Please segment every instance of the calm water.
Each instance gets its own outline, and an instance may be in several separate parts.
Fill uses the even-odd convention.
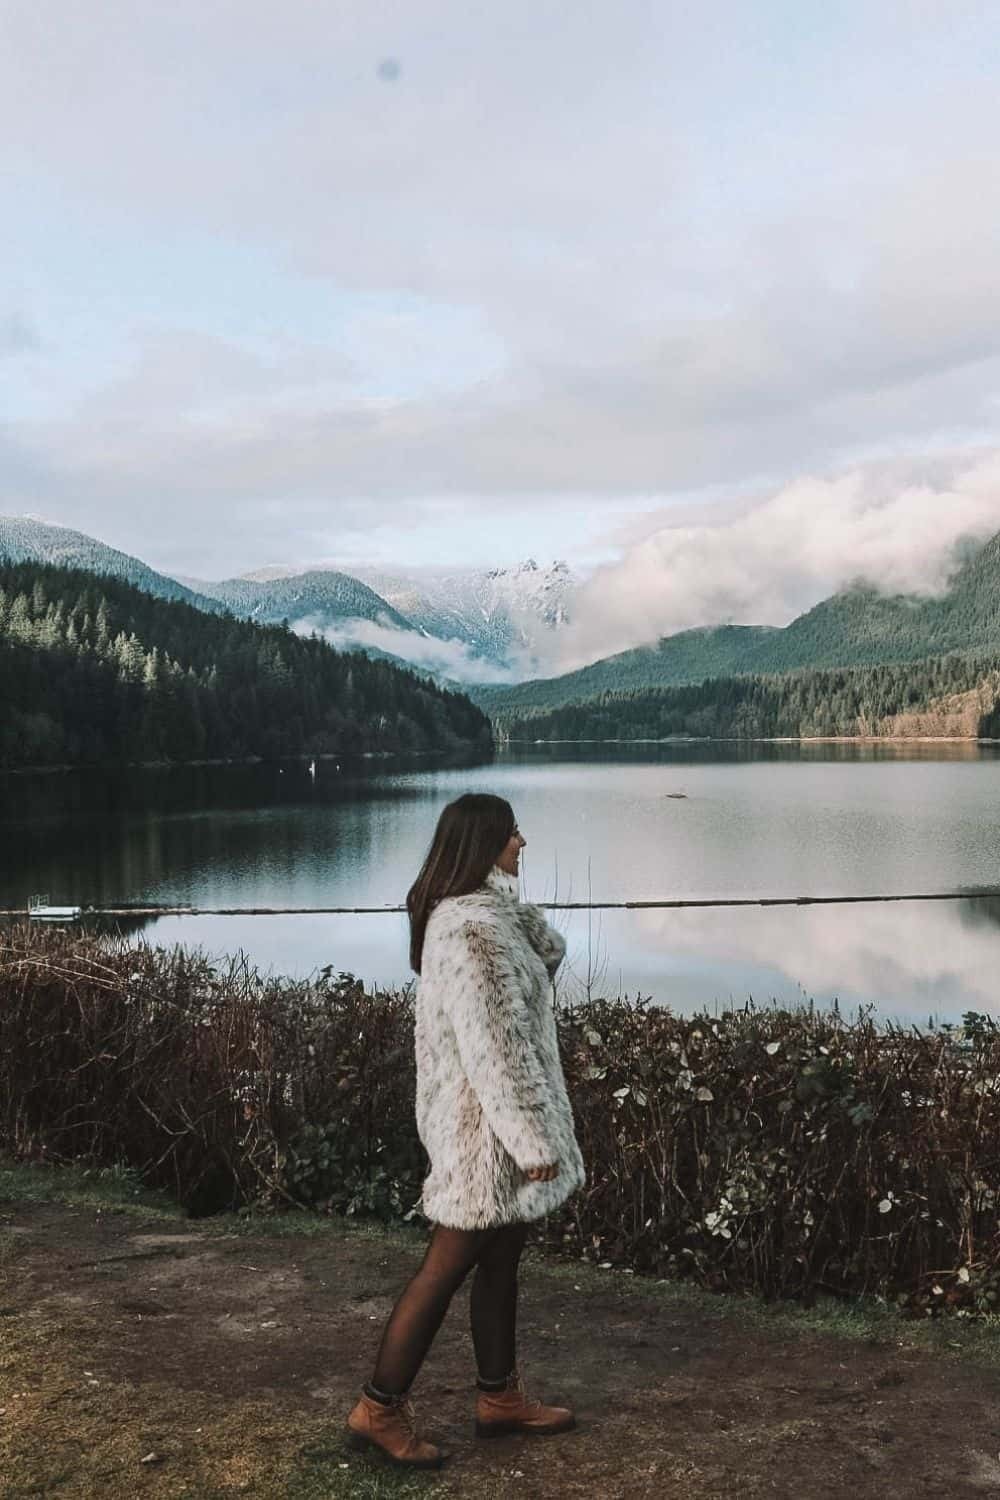
[[[1000,887],[1000,753],[997,746],[570,746],[513,748],[488,765],[430,769],[427,762],[319,763],[315,780],[299,765],[0,777],[0,905],[22,906],[31,891],[44,890],[59,904],[161,903],[200,906],[402,905],[443,804],[466,790],[494,790],[509,799],[528,844],[522,855],[523,893],[534,901],[908,893]],[[679,1009],[812,998],[823,1006],[837,998],[846,1014],[871,1001],[882,1017],[957,1019],[965,1009],[1000,1010],[1000,897],[967,897],[954,902],[835,907],[548,913],[568,940],[568,959],[556,990],[570,999],[587,991],[644,995]],[[242,949],[263,968],[300,975],[327,964],[387,986],[409,980],[405,915],[160,918],[128,925],[152,942],[197,944],[216,956]]]

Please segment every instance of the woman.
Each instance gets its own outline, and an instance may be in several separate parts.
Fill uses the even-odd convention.
[[[472,1337],[477,1366],[476,1433],[482,1437],[517,1431],[539,1434],[564,1431],[576,1424],[572,1411],[527,1399],[515,1355],[517,1269],[529,1222],[549,1214],[585,1181],[558,1049],[550,983],[565,953],[565,942],[536,906],[519,901],[518,860],[525,842],[508,801],[492,795],[467,793],[444,808],[422,870],[407,895],[411,967],[420,977],[416,994],[417,1128],[431,1163],[420,1201],[433,1230],[422,1264],[399,1298],[386,1324],[372,1376],[348,1418],[349,1442],[356,1447],[375,1446],[398,1464],[436,1468],[445,1457],[437,1446],[418,1437],[407,1392],[458,1288],[475,1267],[470,1299]]]

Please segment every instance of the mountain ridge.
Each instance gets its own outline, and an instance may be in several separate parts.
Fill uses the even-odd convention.
[[[59,562],[121,577],[146,591],[263,624],[293,622],[301,635],[314,631],[335,640],[339,648],[397,662],[448,689],[463,692],[483,710],[499,717],[552,710],[614,692],[680,687],[717,678],[917,660],[954,651],[1000,650],[1000,532],[975,548],[967,546],[946,590],[938,595],[886,594],[860,580],[819,602],[785,626],[730,624],[692,628],[607,657],[568,673],[504,683],[462,680],[447,658],[462,657],[462,666],[509,672],[530,663],[544,631],[559,631],[572,623],[577,576],[563,559],[541,568],[532,556],[512,567],[395,569],[364,567],[352,573],[327,567],[295,572],[273,563],[251,575],[212,583],[191,578],[176,580],[81,532],[26,516],[0,518],[0,558]]]
[[[401,663],[372,661],[276,626],[265,626],[148,593],[127,580],[59,564],[0,560],[0,766],[167,762],[409,750],[486,753],[493,743],[490,720],[464,696],[428,683]]]
[[[261,624],[292,622],[302,634],[313,632],[333,639],[340,649],[360,651],[373,658],[396,661],[443,686],[465,690],[451,665],[457,653],[465,658],[464,665],[504,675],[535,651],[542,632],[563,627],[569,619],[567,600],[578,580],[563,559],[544,569],[532,557],[510,568],[478,569],[433,568],[403,569],[361,568],[355,572],[331,568],[296,569],[273,563],[251,573],[215,582],[187,576],[173,577],[156,571],[140,560],[81,532],[30,517],[0,517],[0,558],[55,563],[122,578],[158,597],[180,599],[210,612],[228,611]],[[435,640],[443,644],[439,654],[432,648]]]
[[[157,597],[188,603],[207,612],[218,613],[218,607],[210,598],[167,574],[160,573],[136,557],[77,530],[46,521],[34,515],[0,516],[0,560],[48,562],[58,566],[81,567],[88,571],[121,579]]]
[[[698,628],[663,637],[653,645],[636,647],[559,676],[535,679],[511,686],[470,685],[467,690],[473,701],[493,716],[547,711],[596,698],[605,692],[654,690],[688,686],[717,678],[914,661],[958,651],[1000,650],[1000,536],[998,532],[957,567],[942,595],[886,594],[861,581],[821,601],[785,626],[724,625]]]
[[[377,593],[355,577],[337,570],[315,569],[285,577],[262,579],[235,578],[202,585],[204,591],[241,617],[263,623],[279,623],[283,620],[307,622],[321,616],[320,631],[336,621],[355,619],[384,623],[399,630],[412,630],[412,624]]]

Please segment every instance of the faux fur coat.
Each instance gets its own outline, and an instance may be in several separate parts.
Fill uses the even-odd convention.
[[[476,892],[441,899],[428,917],[415,1003],[416,1105],[418,1133],[431,1161],[420,1206],[431,1221],[455,1228],[474,1229],[545,1217],[585,1182],[585,1175],[558,1049],[551,981],[565,954],[565,939],[546,920],[540,908],[519,900],[517,879],[495,865]],[[524,1170],[559,1162],[558,1174],[550,1181],[531,1181]]]

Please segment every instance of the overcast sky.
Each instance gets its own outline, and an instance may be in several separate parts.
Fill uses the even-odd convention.
[[[0,0],[0,125],[6,193],[0,288],[0,513],[31,513],[93,533],[167,571],[218,577],[273,563],[506,565],[529,555],[593,572],[593,639],[628,645],[651,629],[750,615],[777,622],[858,572],[895,585],[933,586],[957,536],[1000,528],[1000,105],[1000,6],[955,0],[727,2],[383,0],[94,0]]]

